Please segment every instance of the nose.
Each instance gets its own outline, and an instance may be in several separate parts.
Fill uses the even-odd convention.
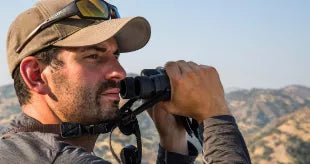
[[[112,80],[118,82],[126,77],[126,72],[119,62],[114,56],[109,62],[109,64],[108,64],[110,69],[108,71],[105,75],[105,79],[108,80]]]

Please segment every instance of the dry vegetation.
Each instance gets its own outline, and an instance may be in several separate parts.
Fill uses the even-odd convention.
[[[226,98],[231,109],[237,120],[240,129],[246,140],[251,157],[253,163],[310,163],[310,136],[310,89],[302,86],[291,86],[277,90],[263,89],[242,90],[236,91],[226,94]],[[143,163],[156,163],[156,158],[158,146],[158,135],[151,120],[144,114],[139,119],[143,140]],[[20,110],[12,85],[0,87],[0,128],[7,126],[9,122]],[[100,136],[96,145],[95,154],[116,164],[109,147],[109,134]],[[119,154],[122,147],[131,144],[135,145],[135,138],[132,136],[128,137],[123,135],[117,130],[114,130],[112,138],[112,144],[115,151]],[[201,157],[198,157],[197,163],[201,163]]]

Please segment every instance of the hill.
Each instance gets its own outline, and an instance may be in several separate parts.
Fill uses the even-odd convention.
[[[278,89],[253,89],[249,90],[239,89],[233,90],[226,94],[226,100],[238,123],[240,129],[246,140],[253,163],[310,163],[309,155],[310,151],[310,123],[309,119],[310,113],[310,88],[303,86],[293,85]],[[139,118],[143,144],[143,163],[155,163],[159,138],[152,121],[146,114],[142,114]],[[0,128],[7,126],[9,122],[13,117],[21,111],[12,85],[0,86]],[[109,135],[105,134],[100,136],[96,145],[95,154],[109,161],[115,162],[109,148]],[[116,130],[112,134],[112,145],[115,151],[118,155],[123,146],[136,143],[134,136],[126,137]],[[202,163],[200,157],[196,163]]]
[[[293,85],[278,90],[274,89],[258,89],[244,90],[240,90],[226,94],[226,99],[230,108],[237,120],[243,135],[249,136],[256,132],[260,129],[265,126],[269,123],[285,115],[289,114],[298,110],[303,107],[310,106],[310,89],[306,87],[302,86]]]
[[[251,154],[252,159],[253,163],[310,163],[310,157],[309,155],[310,151],[310,122],[309,118],[310,114],[310,107],[305,107],[282,117],[270,123],[262,129],[257,133],[248,138],[248,148]]]

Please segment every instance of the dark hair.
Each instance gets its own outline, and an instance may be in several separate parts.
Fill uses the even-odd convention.
[[[13,74],[14,86],[17,97],[19,101],[20,105],[24,105],[30,102],[31,96],[31,92],[30,94],[29,88],[25,82],[20,72],[20,65],[18,65],[15,70]],[[59,69],[62,65],[63,67],[63,62],[58,59],[58,55],[61,48],[59,47],[51,46],[49,47],[44,49],[36,53],[35,54],[34,56],[43,64],[47,66],[49,65],[56,69]]]

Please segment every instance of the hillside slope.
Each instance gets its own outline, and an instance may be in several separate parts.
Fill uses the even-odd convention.
[[[292,163],[310,163],[310,120],[309,118],[310,114],[310,107],[304,107],[288,115],[286,115],[270,123],[254,135],[248,139],[248,147],[253,163]]]
[[[264,89],[238,90],[229,92],[226,96],[226,100],[238,123],[240,129],[246,140],[253,163],[310,163],[309,155],[310,153],[310,121],[310,88],[302,86],[293,85],[280,89]],[[152,121],[145,113],[139,117],[140,126],[143,139],[143,163],[155,163],[156,159],[159,138]],[[21,111],[12,85],[0,86],[0,128],[7,126],[9,122],[13,117]],[[116,163],[109,149],[109,135],[105,134],[100,136],[96,144],[95,153],[99,156]],[[112,138],[112,145],[117,155],[123,146],[131,144],[136,145],[134,136],[129,137],[122,135],[118,130],[114,130]],[[198,159],[196,163],[201,163],[201,158]]]
[[[272,89],[262,89],[240,90],[226,94],[226,99],[230,108],[237,120],[239,126],[242,132],[246,137],[250,136],[255,133],[269,123],[283,116],[291,113],[296,111],[303,107],[310,106],[310,88],[295,85],[276,90]]]

